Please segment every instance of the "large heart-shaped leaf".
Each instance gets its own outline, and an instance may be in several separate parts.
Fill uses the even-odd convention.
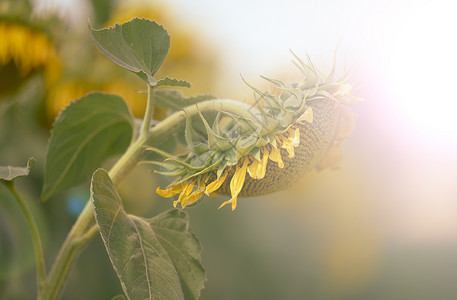
[[[159,69],[168,53],[170,45],[170,38],[166,30],[155,22],[145,19],[134,18],[130,21],[122,24],[118,23],[111,27],[99,30],[95,30],[90,27],[91,34],[94,41],[99,50],[107,57],[118,65],[135,73],[150,85],[153,86],[157,83],[153,76]]]
[[[106,171],[99,168],[93,175],[91,189],[91,199],[94,207],[95,217],[100,229],[100,233],[114,268],[119,278],[125,294],[128,299],[198,299],[201,290],[206,279],[200,260],[201,245],[189,229],[188,217],[185,212],[177,210],[168,211],[153,218],[147,219],[127,214],[124,209],[120,197]]]
[[[35,162],[34,158],[29,158],[27,162],[27,166],[25,167],[5,166],[0,166],[0,180],[10,181],[15,179],[19,177],[27,176],[30,172],[31,167],[33,166]]]
[[[94,170],[108,157],[115,154],[123,153],[129,145],[132,136],[133,126],[133,120],[126,104],[120,97],[101,93],[91,93],[72,103],[59,115],[53,127],[46,156],[45,175],[41,198],[44,202],[57,191],[79,184],[89,179]]]

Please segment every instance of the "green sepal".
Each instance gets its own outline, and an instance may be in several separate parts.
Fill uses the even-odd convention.
[[[216,152],[210,150],[198,155],[190,155],[187,162],[193,166],[195,167],[191,170],[197,171],[199,171],[204,168],[205,168],[210,165],[212,160],[216,153]]]
[[[264,135],[266,136],[260,136],[255,146],[258,147],[262,147],[266,145],[270,142],[270,139],[268,135]]]
[[[286,128],[290,126],[295,120],[296,119],[295,114],[295,112],[287,111],[285,111],[281,116],[280,121],[280,125],[282,128]]]
[[[310,88],[312,86],[318,84],[319,80],[319,76],[309,56],[307,54],[309,65],[305,63],[292,51],[290,51],[295,58],[298,62],[297,64],[294,60],[293,63],[303,72],[305,79],[308,79],[309,87],[308,84],[306,88]]]
[[[276,85],[281,88],[286,88],[286,86],[282,81],[275,79],[270,78],[263,76],[259,76],[262,78]]]
[[[230,117],[233,121],[231,124],[232,127],[235,126],[238,133],[241,135],[249,134],[255,131],[259,128],[261,123],[260,116],[258,121],[254,119],[254,115],[252,119],[244,118],[228,112],[222,111],[220,112]]]
[[[192,122],[192,118],[186,113],[185,116],[186,120],[185,133],[184,131],[185,138],[187,145],[193,153],[197,154],[198,155],[203,153],[207,151],[209,146],[205,143],[206,139],[205,137],[201,135],[195,130],[194,130]]]
[[[178,177],[183,176],[187,173],[187,170],[183,169],[176,169],[178,170],[168,171],[161,171],[153,170],[154,173],[166,176],[174,177]]]
[[[251,151],[255,146],[259,139],[259,137],[255,135],[251,135],[246,137],[241,137],[238,141],[236,145],[237,151],[237,155],[238,159],[244,156],[249,155]]]
[[[212,128],[216,135],[220,136],[223,135],[222,131],[220,127],[221,117],[221,112],[218,112],[214,120]]]
[[[210,149],[206,143],[196,143],[193,148],[194,153],[198,155],[206,152],[210,150]]]
[[[151,165],[153,165],[158,166],[162,168],[168,169],[169,170],[176,169],[176,165],[169,163],[165,161],[142,161],[138,164]]]
[[[232,166],[238,163],[239,159],[235,147],[232,148],[227,151],[223,153],[227,161],[227,164],[230,166]]]
[[[259,109],[261,113],[262,117],[262,127],[260,133],[260,135],[265,135],[273,131],[280,125],[280,121],[277,117],[273,116],[264,110],[263,109]]]
[[[172,155],[154,147],[149,147],[145,150],[153,151],[158,154],[166,158],[164,162],[170,162],[175,163],[189,170],[194,170],[199,171],[207,167],[207,165],[199,166],[195,166],[191,164],[182,161]]]
[[[268,93],[260,91],[260,90],[251,85],[246,81],[245,81],[243,77],[242,78],[242,79],[247,86],[249,87],[263,99],[266,103],[268,107],[269,108],[273,109],[273,108],[277,109],[281,109],[281,105],[277,99],[276,98],[276,97]]]
[[[224,159],[219,166],[216,172],[217,180],[219,180],[222,174],[226,167],[228,167],[228,160]]]
[[[338,102],[338,99],[337,99],[331,94],[327,91],[325,90],[319,90],[316,94],[316,96],[321,96],[323,98],[328,98],[334,100]]]
[[[201,118],[207,132],[208,140],[208,144],[209,148],[215,151],[225,152],[226,151],[234,146],[235,145],[226,138],[218,135],[212,130],[204,117],[200,111],[199,112],[200,118]]]
[[[218,168],[225,159],[226,158],[222,157],[214,163],[210,165],[204,169],[198,172],[194,173],[191,172],[185,176],[184,176],[175,182],[174,184],[178,184],[185,181],[189,180],[189,179],[194,177],[199,176],[199,178],[204,174],[208,173]]]
[[[305,102],[304,98],[306,97],[300,89],[291,89],[285,88],[281,90],[283,90],[291,95],[283,101],[283,108],[288,111],[294,112]]]
[[[208,167],[197,173],[195,174],[198,175],[202,175],[211,171],[215,170],[222,162],[222,161],[226,158],[222,157],[214,163],[208,166]]]

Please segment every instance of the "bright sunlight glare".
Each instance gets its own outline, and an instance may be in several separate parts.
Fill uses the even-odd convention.
[[[407,119],[406,121],[416,128],[421,134],[441,140],[452,140],[453,143],[457,142],[457,94],[452,91],[456,85],[457,55],[457,37],[456,33],[457,23],[455,16],[457,9],[457,3],[452,1],[441,2],[437,1],[432,4],[422,6],[406,15],[397,28],[393,28],[392,42],[389,46],[390,50],[390,70],[393,92],[398,106]]]

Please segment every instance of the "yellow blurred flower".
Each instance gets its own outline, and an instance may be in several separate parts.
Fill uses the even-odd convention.
[[[164,26],[167,30],[170,36],[170,43],[171,47],[163,65],[155,77],[159,78],[167,76],[187,80],[192,84],[192,88],[185,89],[186,95],[194,95],[202,93],[213,93],[212,89],[216,82],[218,62],[217,51],[209,46],[209,43],[202,38],[197,29],[188,24],[181,21],[174,15],[171,6],[161,3],[146,1],[136,1],[136,2],[121,3],[113,13],[113,16],[106,26],[111,26],[117,23],[122,23],[130,20],[135,17],[150,19]]]
[[[17,89],[33,75],[39,72],[43,72],[46,82],[48,85],[55,81],[59,76],[60,70],[60,64],[55,47],[51,39],[41,30],[20,22],[4,20],[0,20],[0,97]]]
[[[48,96],[46,103],[46,110],[48,115],[49,121],[53,121],[54,117],[65,107],[73,101],[80,98],[91,91],[99,88],[94,84],[86,81],[70,80],[69,81],[61,82],[57,85],[56,85],[49,91]]]

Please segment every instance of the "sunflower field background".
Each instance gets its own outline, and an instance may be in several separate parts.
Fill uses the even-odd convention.
[[[449,12],[455,5],[447,1],[349,1],[302,2],[290,0],[279,3],[271,1],[220,3],[208,1],[135,1],[89,0],[84,1],[0,0],[0,165],[23,165],[31,155],[37,161],[29,177],[17,182],[37,218],[48,264],[55,257],[62,242],[89,196],[88,184],[62,192],[43,204],[38,199],[43,181],[44,159],[50,128],[57,114],[73,100],[95,90],[122,95],[136,116],[141,116],[145,107],[145,96],[137,91],[144,88],[133,75],[122,71],[98,52],[89,37],[87,19],[96,29],[138,17],[145,17],[164,25],[171,35],[171,50],[160,73],[192,82],[192,88],[183,90],[187,96],[208,93],[224,98],[253,102],[252,92],[240,78],[240,72],[249,83],[267,90],[271,88],[259,75],[287,80],[297,77],[288,52],[290,48],[301,56],[308,54],[328,68],[337,44],[341,66],[356,61],[351,79],[357,94],[366,101],[353,107],[356,125],[353,135],[342,145],[343,161],[340,170],[310,173],[288,190],[269,195],[239,200],[237,210],[217,209],[222,202],[208,199],[188,209],[192,229],[203,245],[202,260],[208,278],[200,299],[456,299],[457,251],[457,192],[454,181],[457,174],[457,124],[453,115],[457,101],[451,80],[457,64],[454,52],[456,44],[449,32],[456,24]],[[21,212],[5,188],[0,186],[0,299],[34,299],[36,287],[32,243]],[[109,299],[123,292],[98,235],[82,253],[72,271],[61,299]],[[157,187],[170,185],[169,179],[153,174],[145,167],[138,167],[119,188],[128,211],[147,218],[172,207],[172,200],[159,197],[155,192]],[[156,109],[155,119],[160,120],[166,112]]]

